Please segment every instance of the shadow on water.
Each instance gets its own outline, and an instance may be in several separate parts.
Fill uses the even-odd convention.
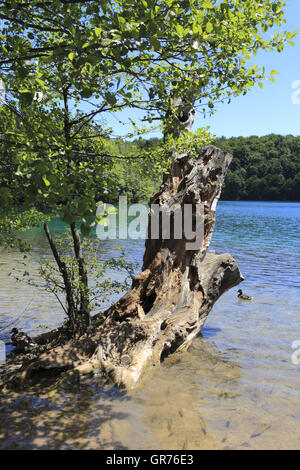
[[[73,381],[64,385],[64,391],[60,390],[61,387],[55,388],[47,392],[41,389],[39,393],[4,395],[0,396],[0,412],[1,418],[0,449],[84,449],[88,448],[107,449],[126,449],[122,443],[114,439],[110,426],[114,420],[128,420],[128,413],[115,410],[113,405],[114,401],[128,401],[126,394],[114,388],[104,388],[94,380],[89,383],[80,383]]]
[[[102,385],[100,378],[94,377],[80,383],[77,376],[67,375],[67,379],[53,386],[46,382],[38,384],[29,392],[17,394],[8,394],[0,396],[0,413],[2,420],[0,435],[0,449],[165,449],[217,448],[218,444],[201,411],[201,407],[210,401],[206,400],[212,393],[217,400],[234,397],[234,392],[230,391],[242,376],[238,362],[230,359],[231,353],[219,351],[214,345],[199,337],[189,351],[167,358],[164,362],[145,377],[138,389],[130,393]]]
[[[214,306],[200,335],[195,339],[187,352],[170,357],[146,375],[136,390],[126,393],[107,387],[97,378],[91,378],[82,383],[66,382],[59,387],[39,387],[30,393],[0,395],[0,449],[190,449],[295,449],[300,447],[300,421],[299,408],[300,366],[291,362],[292,342],[300,338],[299,291],[300,217],[299,204],[230,202],[222,202],[218,205],[217,222],[211,247],[219,252],[230,252],[236,259],[246,280],[242,286],[243,290],[254,298],[252,303],[237,302],[237,289],[226,292]],[[17,254],[0,252],[0,327],[17,320],[16,326],[31,334],[40,333],[40,322],[49,330],[62,321],[61,309],[50,297],[14,283],[7,273],[20,261]],[[141,263],[144,248],[144,241],[121,241],[130,258]],[[36,252],[46,249],[42,234],[37,231],[29,235],[35,240]],[[107,257],[116,243],[106,240],[103,245]],[[60,223],[56,221],[55,230],[61,231]],[[1,341],[9,339],[6,332]],[[23,312],[28,302],[31,306]]]
[[[216,336],[221,330],[220,328],[214,327],[208,327],[204,326],[198,336],[201,337],[206,338],[210,338]]]

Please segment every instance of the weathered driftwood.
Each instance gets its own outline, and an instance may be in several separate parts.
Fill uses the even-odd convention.
[[[147,239],[142,272],[134,279],[132,287],[121,299],[108,310],[106,320],[95,330],[81,339],[46,352],[22,367],[18,377],[26,378],[32,370],[59,368],[76,368],[82,371],[90,371],[101,370],[110,375],[117,384],[122,384],[129,388],[135,385],[149,365],[157,364],[167,356],[188,346],[190,342],[200,331],[214,303],[225,291],[238,284],[243,280],[236,262],[229,254],[219,254],[207,250],[213,233],[216,214],[216,205],[219,198],[227,169],[232,157],[212,145],[201,150],[198,158],[182,157],[175,162],[170,173],[165,179],[160,190],[151,200],[151,204],[157,204],[164,212],[170,212],[174,207],[182,208],[187,204],[191,204],[204,214],[204,231],[200,246],[192,250],[186,248],[191,241],[184,236],[177,240],[174,235],[174,217],[171,216],[171,238]],[[149,235],[153,215],[150,210],[149,219]],[[197,219],[194,213],[194,228]]]
[[[183,157],[174,164],[171,173],[166,179],[159,192],[150,200],[151,204],[157,204],[167,212],[176,205],[182,207],[186,204],[201,204],[204,210],[204,235],[201,246],[198,250],[193,251],[185,249],[188,241],[184,238],[177,240],[172,237],[168,239],[147,239],[142,272],[134,280],[132,289],[115,305],[111,308],[108,317],[101,328],[100,340],[94,356],[104,369],[113,370],[116,381],[130,387],[136,384],[147,364],[156,364],[170,354],[187,346],[200,331],[214,303],[225,291],[238,284],[243,280],[236,262],[229,254],[216,255],[214,251],[207,251],[213,232],[216,214],[216,205],[220,195],[227,168],[232,157],[212,145],[204,148],[198,158]],[[148,231],[152,214],[150,212]]]

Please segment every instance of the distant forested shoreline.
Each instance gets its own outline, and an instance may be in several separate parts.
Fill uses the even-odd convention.
[[[261,137],[253,136],[247,137],[217,138],[213,144],[232,154],[233,158],[227,174],[221,197],[222,200],[249,200],[272,201],[300,201],[300,137],[271,134]],[[114,167],[113,174],[115,181],[113,194],[107,194],[106,197],[112,201],[117,200],[119,194],[126,194],[130,202],[148,201],[150,197],[158,188],[161,182],[156,179],[146,176],[142,178],[138,170],[125,161],[118,161]],[[111,151],[126,154],[139,151],[144,148],[154,148],[160,144],[160,138],[147,139],[140,139],[132,142],[116,141],[110,141],[108,145]]]
[[[265,201],[269,200],[296,201],[300,201],[300,137],[295,137],[291,135],[285,136],[271,134],[263,137],[252,136],[250,137],[234,137],[227,139],[223,137],[216,140],[215,144],[222,149],[231,153],[233,158],[225,180],[225,184],[222,193],[221,199],[226,200],[258,200]]]

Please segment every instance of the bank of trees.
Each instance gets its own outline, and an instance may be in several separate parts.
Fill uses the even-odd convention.
[[[300,138],[291,135],[285,136],[271,134],[261,137],[254,136],[246,137],[218,138],[214,141],[215,145],[232,154],[233,158],[224,183],[221,199],[226,200],[265,200],[300,201]],[[160,183],[160,178],[154,174],[141,178],[138,171],[126,162],[119,162],[111,169],[115,179],[115,192],[110,192],[108,200],[117,201],[119,194],[126,195],[131,202],[148,201],[150,197],[157,189]],[[107,144],[115,150],[125,154],[134,151],[138,154],[145,147],[154,150],[161,145],[161,139],[154,138],[147,140],[137,140],[133,142],[117,141]]]
[[[232,153],[233,159],[226,177],[225,184],[222,193],[222,199],[227,200],[267,200],[300,201],[300,137],[295,137],[291,135],[285,136],[271,134],[263,137],[236,137],[228,139],[224,138],[217,139],[216,143],[219,147]]]

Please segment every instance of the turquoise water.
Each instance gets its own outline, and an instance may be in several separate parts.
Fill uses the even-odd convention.
[[[235,257],[245,278],[241,288],[254,298],[250,304],[237,301],[237,288],[225,293],[214,306],[200,336],[195,339],[188,352],[170,358],[148,375],[136,390],[128,394],[121,393],[113,389],[104,389],[95,380],[67,388],[54,395],[42,390],[37,394],[1,398],[0,411],[5,424],[0,430],[0,448],[164,448],[168,449],[193,448],[300,448],[300,365],[292,363],[292,342],[300,339],[299,289],[300,285],[300,203],[260,202],[223,202],[218,203],[216,226],[211,247],[218,252],[229,252]],[[40,293],[25,285],[17,285],[7,273],[20,261],[19,254],[0,252],[0,327],[8,326],[16,316],[18,326],[33,334],[55,325],[64,318],[59,305],[47,294]],[[141,264],[144,247],[144,241],[120,241],[125,247],[129,258]],[[33,231],[29,235],[37,243],[36,254],[48,251],[41,232]],[[98,256],[108,256],[116,242],[102,242],[106,251]],[[57,223],[56,229],[61,231],[61,224]],[[4,328],[3,339],[8,334]],[[35,262],[30,266],[35,270]]]
[[[299,288],[299,271],[300,239],[299,235],[300,223],[300,203],[262,202],[220,202],[217,211],[217,221],[211,247],[218,250],[230,252],[237,260],[248,282],[259,282],[290,286]]]

